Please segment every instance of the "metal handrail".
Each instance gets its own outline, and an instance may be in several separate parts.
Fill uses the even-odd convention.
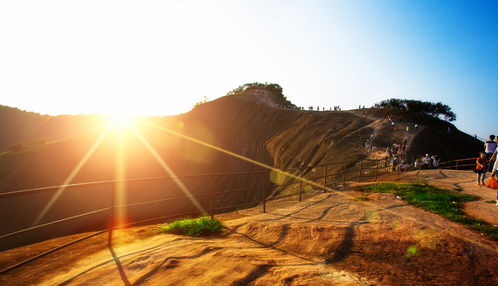
[[[0,199],[8,197],[12,197],[30,194],[40,192],[58,190],[62,188],[73,188],[114,184],[121,182],[146,182],[166,180],[205,177],[227,176],[257,174],[265,174],[270,172],[268,169],[261,171],[252,171],[204,174],[174,176],[152,177],[112,180],[107,180],[70,184],[18,190],[4,193],[0,193]],[[107,211],[111,211],[115,208],[124,208],[141,206],[168,201],[188,198],[186,196],[142,202],[108,207],[68,217],[54,221],[6,234],[0,236],[0,239],[36,229],[71,220],[98,213]],[[107,229],[55,248],[54,251],[63,247],[104,232],[108,230],[110,239],[112,236],[112,230],[118,228],[163,218],[182,216],[182,214],[173,214],[169,216],[156,217],[132,223],[122,226],[111,226]],[[299,166],[291,170],[300,170],[301,175],[303,170],[309,169],[310,170],[320,167],[325,167],[341,164],[346,166],[334,173],[335,176],[344,175],[348,172],[348,169],[358,169],[355,167],[346,168],[347,164],[352,162],[350,161],[337,162],[310,166]],[[261,203],[263,204],[263,213],[266,209],[266,189],[264,184],[261,188],[263,192],[263,199],[255,201],[232,205],[215,207],[211,204],[211,216],[213,216],[213,210],[227,209],[235,207]],[[209,192],[195,195],[194,197],[212,196],[218,194],[235,192],[239,192],[240,188],[231,190],[219,192]],[[0,274],[4,273],[12,269],[25,263],[25,261],[2,270],[0,270]],[[328,176],[326,168],[323,176],[311,179],[309,180],[320,180],[325,178],[325,183]],[[298,193],[286,195],[287,196],[269,198],[268,201],[274,200],[280,198],[292,196]],[[360,173],[366,169],[379,169],[378,163],[375,168],[371,167],[360,168]],[[280,186],[290,186],[301,182],[295,178],[293,183]],[[52,252],[50,250],[34,257],[34,259]],[[360,162],[367,161],[381,161],[383,160],[365,159]],[[353,176],[347,178],[344,176],[343,180],[357,178]],[[299,199],[301,199],[301,194],[302,190],[300,188],[299,193]],[[256,190],[260,188],[252,188],[248,190]],[[371,176],[362,176],[365,177],[373,177]],[[190,211],[187,215],[192,214]]]

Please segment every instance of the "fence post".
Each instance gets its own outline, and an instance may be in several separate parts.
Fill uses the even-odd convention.
[[[347,162],[347,160],[344,165],[343,176],[343,189],[345,189],[346,185],[345,186],[346,178]]]
[[[116,182],[113,182],[112,184],[111,195],[111,202],[109,219],[108,232],[108,247],[112,247],[113,232],[115,217],[115,205],[116,187]]]
[[[266,180],[265,173],[262,173],[263,178],[262,191],[263,208],[263,213],[266,213]]]
[[[301,180],[300,181],[299,193],[299,197],[298,199],[300,203],[302,200],[303,183],[302,178],[303,180],[303,169],[301,165],[299,168],[299,174],[300,174],[299,176]]]
[[[361,179],[363,167],[363,160],[361,160],[360,163],[360,169],[359,173],[358,182],[361,182]]]
[[[377,182],[378,177],[379,165],[379,161],[377,161],[376,166],[376,170],[375,177],[374,181]]]
[[[210,200],[210,213],[211,219],[214,219],[214,212],[213,203],[214,189],[212,180],[212,176],[209,176],[209,182]]]
[[[459,160],[456,160],[455,170],[458,170],[458,166]]]
[[[328,168],[328,164],[326,164],[325,166],[325,170],[324,185],[324,192],[326,191],[327,183],[327,176]]]

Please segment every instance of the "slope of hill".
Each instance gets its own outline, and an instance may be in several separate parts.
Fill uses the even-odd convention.
[[[34,141],[39,141],[43,139],[46,141],[52,141],[94,132],[101,131],[102,126],[106,119],[104,115],[64,115],[56,116],[42,115],[37,113],[24,111],[19,109],[0,105],[0,130],[3,134],[0,137],[0,153],[10,149],[23,148],[22,144],[28,145]]]
[[[451,136],[441,131],[439,125],[429,125],[407,131],[403,127],[392,131],[383,113],[376,114],[374,109],[367,117],[359,112],[338,111],[324,112],[286,109],[282,95],[262,89],[245,91],[202,104],[186,114],[162,118],[146,119],[137,123],[137,128],[167,165],[177,174],[197,174],[259,170],[263,169],[251,163],[177,136],[173,132],[208,143],[259,162],[282,169],[348,160],[351,167],[361,159],[371,156],[364,148],[365,139],[375,134],[374,147],[381,151],[389,144],[400,141],[406,136],[413,138],[412,151],[419,154],[439,152],[444,158],[459,157],[462,151],[470,153],[479,152],[480,144],[467,135],[456,131]],[[36,147],[28,152],[17,154],[5,154],[0,157],[0,192],[62,184],[96,141],[106,124],[100,121],[93,130],[89,127],[96,123],[85,123],[87,134]],[[40,221],[36,219],[54,196],[54,191],[16,197],[0,200],[0,216],[5,217],[15,214],[16,218],[1,226],[0,235],[32,226],[33,222],[44,223],[65,217],[108,207],[112,200],[112,185],[67,190],[61,194]],[[217,176],[211,183],[208,177],[183,180],[186,186],[193,194],[202,194],[211,189],[244,190],[216,198],[215,205],[231,205],[251,202],[261,197],[262,176]],[[116,130],[105,137],[71,181],[78,182],[106,180],[115,178],[116,150]],[[131,130],[125,136],[126,176],[130,178],[163,176],[167,175],[164,166]],[[0,242],[2,249],[65,234],[103,227],[107,222],[108,216],[105,212],[27,235]],[[126,203],[137,203],[147,200],[155,200],[182,195],[182,191],[171,181],[128,184]],[[175,204],[138,207],[129,210],[127,219],[132,221],[154,216],[196,211],[195,207],[186,200]],[[426,136],[440,145],[423,141]],[[203,205],[210,204],[205,198],[200,200]],[[407,119],[406,124],[414,125],[414,121]],[[72,132],[79,131],[74,124]],[[331,169],[332,173],[339,170]]]

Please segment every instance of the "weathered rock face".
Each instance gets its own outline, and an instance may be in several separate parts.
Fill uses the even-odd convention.
[[[190,112],[181,115],[162,118],[143,119],[135,125],[142,139],[130,129],[124,135],[121,162],[127,164],[122,173],[128,178],[155,177],[176,175],[190,175],[267,170],[254,162],[281,169],[289,169],[298,166],[310,166],[348,160],[351,166],[368,155],[364,149],[364,141],[375,133],[374,147],[381,149],[408,134],[404,129],[391,130],[381,114],[365,116],[359,113],[345,111],[323,112],[286,109],[279,95],[263,90],[252,90],[242,94],[224,97],[201,105]],[[88,135],[66,139],[39,147],[23,154],[0,157],[0,187],[2,193],[23,189],[59,185],[65,182],[98,139],[98,135]],[[110,206],[112,199],[112,184],[67,189],[54,199],[55,191],[13,197],[0,200],[0,216],[13,218],[0,227],[0,235],[32,226],[34,222],[45,223],[91,211],[102,210]],[[186,189],[195,195],[199,203],[206,212],[213,208],[219,211],[236,207],[241,204],[254,205],[271,192],[262,192],[263,188],[270,186],[270,175],[266,174],[223,175],[180,178]],[[161,201],[154,203],[127,208],[127,221],[135,221],[151,217],[200,212],[197,206],[185,198],[184,191],[172,180],[128,183],[122,204],[134,204],[146,201]],[[74,183],[107,180],[116,178],[117,146],[118,131],[111,131],[95,149],[71,180]],[[431,126],[409,131],[413,139],[412,152],[450,154],[463,151],[463,145],[456,142],[474,142],[464,150],[473,150],[475,143],[467,134],[459,133],[450,136]],[[12,236],[8,241],[0,239],[0,248],[3,249],[56,236],[106,226],[110,212],[102,211],[93,215],[35,232],[36,236],[28,232],[20,236]],[[424,141],[424,134],[440,143],[436,145]],[[341,165],[328,169],[329,175],[341,169]],[[303,173],[309,178],[315,175],[308,170]],[[46,206],[53,200],[47,212]],[[40,213],[45,213],[40,220]]]

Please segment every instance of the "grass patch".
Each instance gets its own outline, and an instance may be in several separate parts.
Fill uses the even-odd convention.
[[[404,184],[383,183],[371,185],[361,186],[357,187],[360,191],[372,193],[391,193],[397,195],[410,204],[440,215],[450,220],[463,224],[469,228],[485,234],[493,240],[498,241],[498,228],[482,220],[468,216],[463,210],[463,203],[469,201],[477,201],[480,197],[468,194],[457,193],[430,185],[422,184]]]
[[[224,227],[219,220],[213,219],[206,217],[200,217],[202,218],[190,219],[182,219],[176,220],[168,224],[158,227],[159,232],[178,234],[192,236],[198,236],[219,233],[223,231]]]
[[[358,196],[354,198],[354,200],[359,201],[367,201],[369,200],[368,197],[364,196]]]
[[[489,203],[495,204],[496,202],[496,200],[489,200],[484,202]]]

